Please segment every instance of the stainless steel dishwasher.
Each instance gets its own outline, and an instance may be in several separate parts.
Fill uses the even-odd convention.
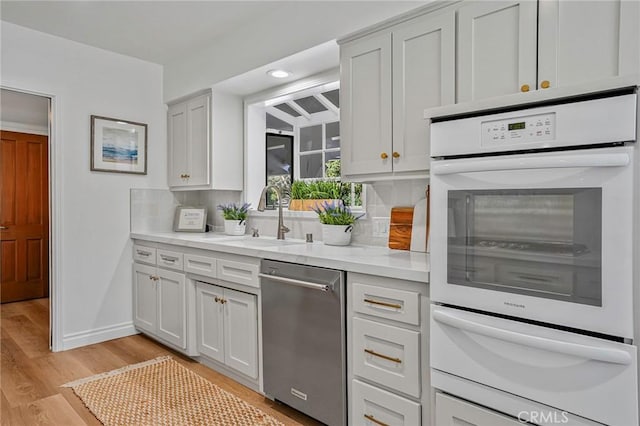
[[[328,425],[346,425],[346,377],[344,272],[340,271],[263,259],[261,266],[262,323],[263,347],[263,375],[264,391],[268,398],[280,401]]]

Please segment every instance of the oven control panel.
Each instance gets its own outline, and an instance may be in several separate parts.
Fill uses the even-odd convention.
[[[482,146],[493,146],[510,145],[522,143],[541,142],[555,139],[555,113],[545,113],[536,115],[524,116],[498,120],[486,121],[481,123],[482,139]]]

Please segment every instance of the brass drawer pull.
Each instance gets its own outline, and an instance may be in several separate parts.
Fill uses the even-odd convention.
[[[388,154],[386,152],[382,152],[380,155],[380,158],[383,159],[383,160],[388,158]]]
[[[374,418],[376,417],[372,416],[374,415],[364,414],[364,417],[368,420],[378,425],[383,426],[389,426],[388,424]]]
[[[400,157],[400,153],[399,153],[395,151],[392,154],[393,158],[398,158]]]
[[[389,307],[397,309],[401,309],[402,307],[401,305],[397,304],[390,303],[378,301],[370,299],[364,299],[363,298],[364,302],[372,304],[379,305],[387,307]]]
[[[371,355],[384,359],[397,363],[402,363],[402,360],[398,358],[391,357],[386,355],[380,354],[372,350],[368,349],[364,349],[364,353],[365,352]]]
[[[150,256],[151,254],[151,252],[139,250],[137,250],[137,254],[143,256]]]
[[[540,85],[542,89],[546,89],[550,87],[550,82],[547,80],[543,80]]]
[[[521,92],[528,92],[530,89],[529,85],[525,84],[524,83],[521,87]]]
[[[160,256],[163,261],[168,262],[175,263],[178,259],[177,257],[173,257],[164,255],[162,255]]]

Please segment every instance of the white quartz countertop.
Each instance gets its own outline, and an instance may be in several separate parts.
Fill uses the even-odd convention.
[[[261,237],[255,238],[248,236],[235,237],[217,233],[143,232],[129,234],[132,239],[215,251],[322,267],[420,282],[427,283],[429,279],[429,254],[423,253],[389,249],[384,247],[357,245],[343,246],[333,246],[325,245],[321,242],[307,243],[301,240],[277,240],[272,237]]]

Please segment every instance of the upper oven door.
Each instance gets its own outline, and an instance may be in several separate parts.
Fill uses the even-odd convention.
[[[618,147],[473,159],[445,160],[434,162],[432,172],[431,296],[434,301],[519,317],[632,339],[632,181],[633,147]]]

